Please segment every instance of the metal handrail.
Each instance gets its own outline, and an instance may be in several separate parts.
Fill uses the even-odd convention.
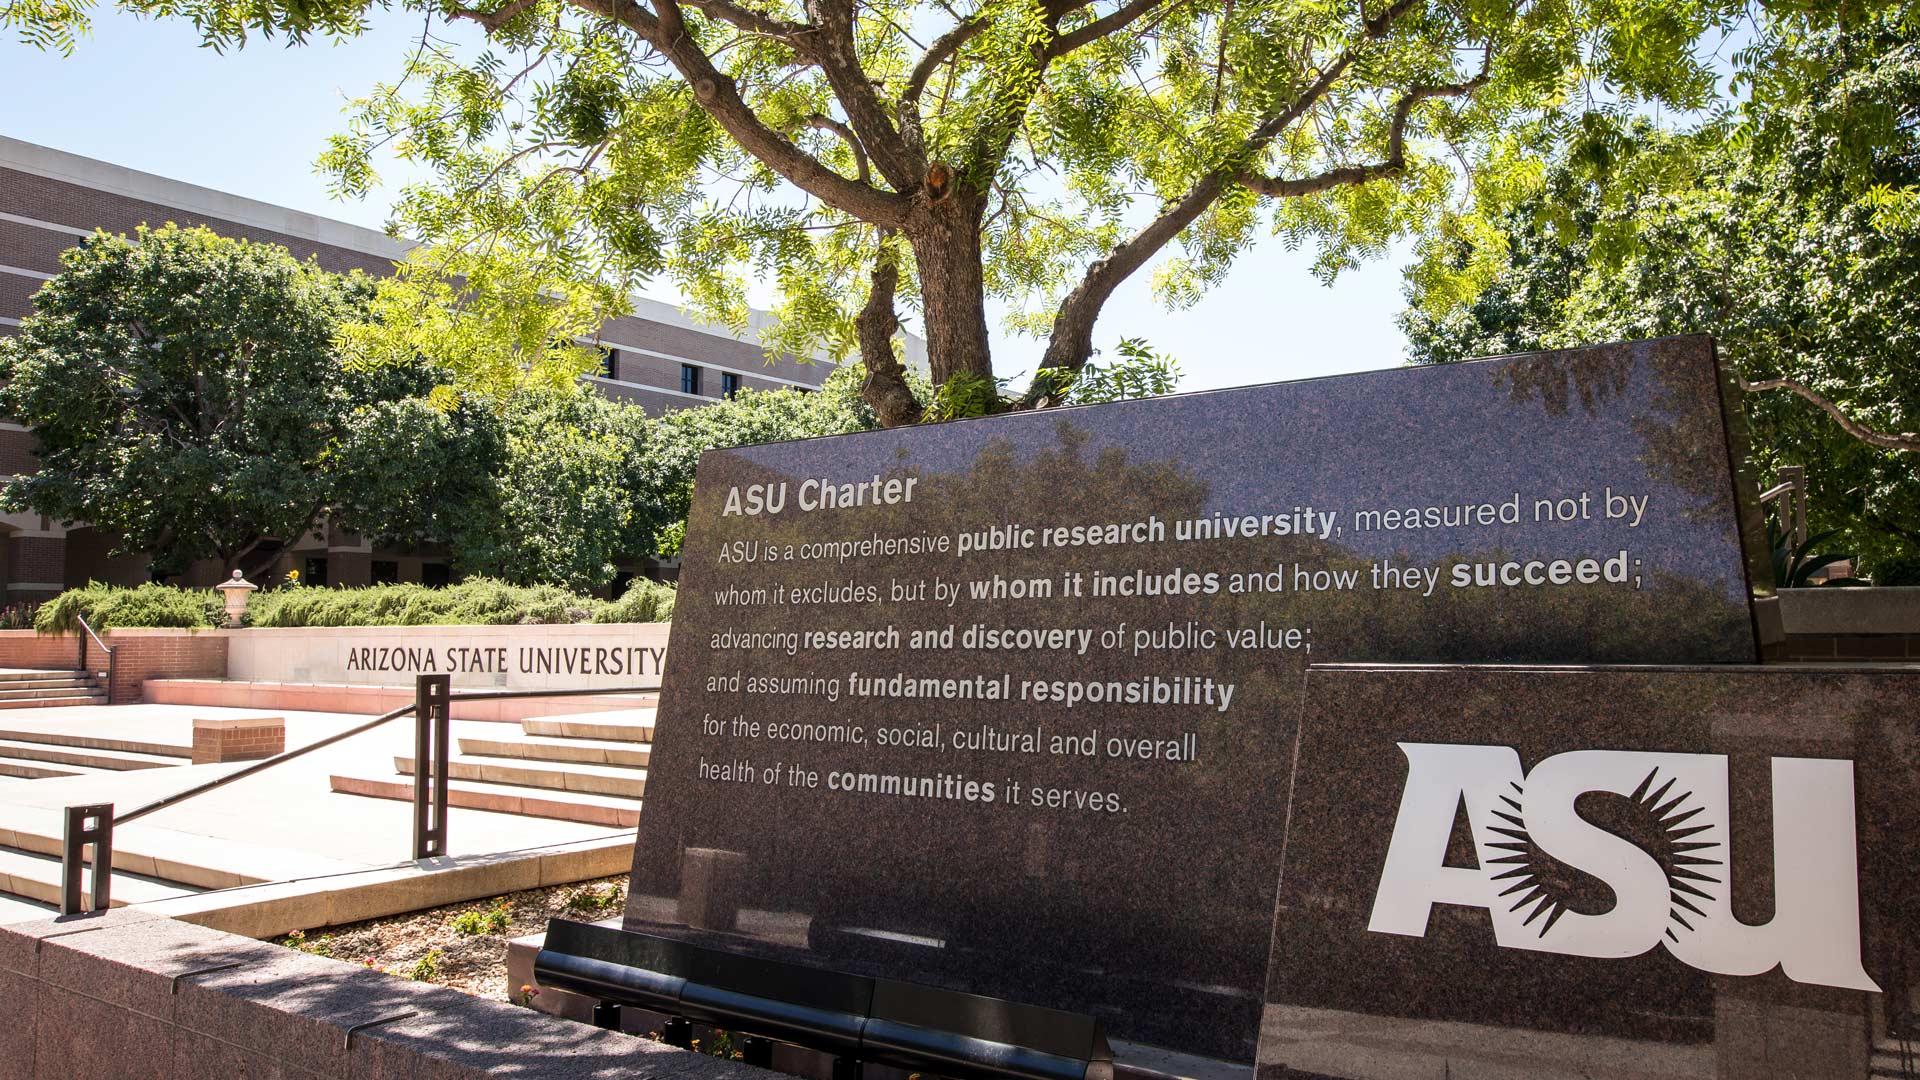
[[[114,823],[120,825],[248,777],[285,762],[334,744],[416,711],[418,703],[410,703],[364,723],[323,738],[313,743],[256,762],[193,787],[182,790],[115,816]],[[659,691],[656,685],[618,688],[522,691],[473,691],[451,694],[451,703],[478,700],[504,700],[540,697],[571,697]]]
[[[1808,536],[1807,498],[1804,466],[1781,466],[1776,471],[1776,478],[1781,481],[1759,495],[1758,502],[1762,505],[1777,501],[1784,531],[1796,546],[1806,543]]]
[[[415,701],[304,746],[269,757],[116,815],[111,803],[68,807],[62,857],[62,914],[73,914],[82,910],[81,874],[90,861],[92,869],[91,907],[96,910],[108,907],[114,827],[178,804],[370,730],[405,715],[416,715],[414,822],[415,859],[444,854],[450,752],[447,738],[453,705],[460,701],[488,701],[550,697],[568,697],[658,692],[658,684],[597,689],[450,692],[449,675],[421,675],[417,680]],[[81,657],[84,667],[86,638],[90,636],[108,652],[110,680],[114,653],[82,620]],[[87,847],[94,849],[89,861]]]
[[[98,635],[83,616],[76,612],[75,617],[83,632],[78,637],[78,669],[84,672],[89,670],[87,662],[89,638],[103,650],[107,658],[105,696],[107,704],[112,704],[113,686],[116,662],[116,647],[108,644]]]
[[[415,711],[417,705],[410,703],[367,722],[323,738],[313,743],[263,759],[190,788],[184,789],[115,816],[114,823],[120,825],[253,775],[280,764],[370,730],[392,720]]]

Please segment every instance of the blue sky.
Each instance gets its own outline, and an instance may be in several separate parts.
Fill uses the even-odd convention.
[[[287,49],[268,42],[222,56],[200,47],[189,26],[168,22],[145,22],[102,6],[93,32],[69,58],[0,40],[0,134],[378,229],[384,224],[388,202],[379,193],[363,202],[334,201],[312,165],[327,136],[341,129],[344,101],[394,74],[418,20],[381,16],[370,33],[351,42]],[[1276,240],[1268,240],[1242,259],[1227,283],[1194,308],[1169,313],[1151,298],[1144,270],[1111,299],[1097,327],[1096,344],[1106,348],[1122,337],[1139,336],[1178,358],[1186,374],[1182,389],[1199,390],[1394,366],[1404,362],[1405,341],[1393,318],[1400,309],[1401,254],[1345,275],[1330,289],[1310,276],[1311,252],[1289,252]],[[996,341],[998,364],[1006,373],[1030,367],[1041,346],[1025,338]]]

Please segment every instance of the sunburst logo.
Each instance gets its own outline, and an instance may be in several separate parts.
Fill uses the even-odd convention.
[[[1583,749],[1553,755],[1524,770],[1517,751],[1501,746],[1401,743],[1410,769],[1369,920],[1371,931],[1425,938],[1433,904],[1484,908],[1500,947],[1610,959],[1634,958],[1660,946],[1689,966],[1721,975],[1759,975],[1777,967],[1797,982],[1878,991],[1862,967],[1852,761],[1830,759],[1772,758],[1773,914],[1767,924],[1746,924],[1732,913],[1735,876],[1727,848],[1733,822],[1725,756]],[[1449,865],[1448,852],[1462,807],[1472,835],[1475,866]]]
[[[1600,814],[1615,818],[1608,831],[1625,837],[1656,860],[1667,880],[1671,907],[1665,937],[1678,941],[1677,931],[1694,931],[1693,919],[1705,920],[1709,914],[1698,905],[1715,903],[1725,885],[1723,859],[1714,857],[1723,844],[1710,836],[1717,826],[1702,817],[1707,808],[1690,789],[1675,790],[1677,777],[1664,777],[1656,766],[1627,796],[1604,792],[1588,793]],[[1580,901],[1576,872],[1540,849],[1528,834],[1525,822],[1525,787],[1512,782],[1511,793],[1502,793],[1487,830],[1506,839],[1487,847],[1507,854],[1486,861],[1493,880],[1502,884],[1501,898],[1514,897],[1508,912],[1526,911],[1521,925],[1538,923],[1537,935],[1544,938],[1558,920]]]

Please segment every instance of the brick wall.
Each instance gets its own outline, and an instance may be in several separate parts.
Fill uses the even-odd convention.
[[[7,540],[7,559],[10,582],[49,584],[54,586],[52,593],[57,595],[65,579],[65,546],[62,538],[42,536],[14,536]],[[18,590],[10,586],[9,592]]]
[[[227,660],[227,637],[219,631],[133,629],[110,631],[102,636],[115,650],[112,698],[117,704],[141,701],[141,684],[148,678],[225,678]],[[0,667],[11,667],[72,670],[78,661],[78,639],[70,635],[42,635],[30,630],[0,631]],[[107,663],[97,648],[89,647],[88,669],[104,670]]]
[[[285,727],[283,717],[245,717],[224,719],[195,718],[193,724],[191,764],[201,764],[256,760],[280,754],[285,750]]]
[[[30,433],[23,431],[0,430],[0,474],[21,475],[37,472],[40,467],[40,460],[32,453],[36,441]]]
[[[227,671],[227,637],[219,631],[131,629],[112,631],[103,636],[115,649],[115,665],[111,697],[116,704],[142,701],[142,684],[148,678],[225,678]]]
[[[7,1006],[0,1028],[0,1080],[231,1080],[240,1076],[301,1080],[330,1077],[474,1080],[506,1074],[528,1078],[673,1077],[686,1080],[771,1080],[772,1074],[741,1064],[551,1017],[543,1013],[128,909],[101,914],[0,927],[0,998]]]
[[[63,635],[42,635],[30,630],[0,630],[0,667],[39,669],[73,669],[77,661],[77,643],[74,638]]]

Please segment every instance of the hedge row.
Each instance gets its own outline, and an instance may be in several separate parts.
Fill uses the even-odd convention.
[[[672,586],[636,578],[618,600],[606,601],[551,586],[522,587],[487,578],[472,578],[444,588],[409,583],[360,587],[291,587],[258,592],[251,597],[244,623],[256,627],[539,624],[659,622],[670,621],[676,594]],[[161,627],[207,628],[225,625],[223,601],[217,591],[149,584],[130,588],[97,583],[64,592],[38,609],[34,627],[42,633],[73,632],[82,616],[95,629]]]

